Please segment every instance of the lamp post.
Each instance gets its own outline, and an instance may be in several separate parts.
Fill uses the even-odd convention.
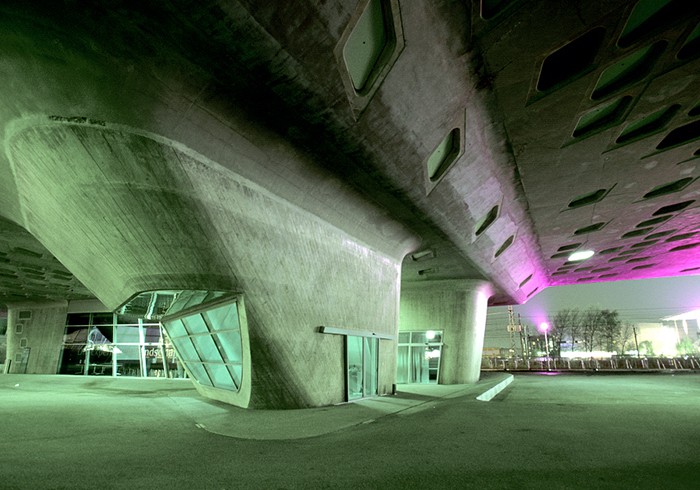
[[[548,323],[547,322],[543,322],[540,324],[540,328],[543,332],[545,337],[545,351],[547,364],[547,368],[548,372],[550,370],[549,353],[548,332],[548,331],[550,327]]]

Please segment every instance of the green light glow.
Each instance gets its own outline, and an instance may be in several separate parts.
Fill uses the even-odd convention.
[[[355,90],[360,91],[365,89],[388,42],[381,0],[371,0],[368,4],[351,34],[343,50],[343,56]]]
[[[427,164],[428,177],[433,181],[438,179],[447,169],[447,168],[457,155],[459,146],[459,129],[453,129],[441,142],[433,152],[429,158]]]

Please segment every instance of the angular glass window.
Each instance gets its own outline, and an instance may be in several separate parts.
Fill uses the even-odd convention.
[[[700,52],[700,24],[698,24],[688,37],[685,42],[678,54],[678,58],[682,60],[697,56]]]
[[[480,221],[476,226],[475,235],[478,236],[482,234],[496,219],[498,216],[499,206],[494,206]]]
[[[668,215],[670,216],[663,216],[646,220],[637,224],[635,228],[643,228],[655,225],[666,221],[672,217],[672,216]]]
[[[678,103],[667,108],[660,110],[628,125],[616,140],[617,144],[625,143],[640,139],[658,132],[664,129],[681,107]]]
[[[193,379],[202,384],[230,391],[236,391],[240,389],[243,372],[243,350],[238,305],[234,295],[212,294],[206,291],[182,291],[177,296],[170,308],[161,321],[169,336],[173,346]],[[207,298],[213,298],[207,303]]]
[[[499,248],[494,255],[494,258],[498,258],[501,255],[513,244],[515,237],[516,236],[512,235],[511,236],[507,238]]]
[[[610,102],[609,102],[594,109],[581,116],[573,132],[572,137],[579,138],[588,136],[618,124],[623,120],[625,113],[632,101],[632,96],[625,96]]]
[[[558,248],[557,252],[560,252],[573,250],[577,248],[583,244],[581,243],[573,243],[571,244],[565,245]]]
[[[521,288],[525,285],[532,279],[533,275],[531,274],[523,280],[519,285],[519,288]]]
[[[343,49],[343,57],[354,88],[359,93],[365,92],[372,83],[383,66],[382,60],[387,58],[386,52],[392,50],[395,45],[391,20],[388,19],[387,4],[381,0],[370,0],[351,33]]]
[[[568,208],[575,208],[584,206],[598,202],[602,200],[606,196],[609,191],[608,189],[598,189],[598,190],[579,196],[573,200],[568,204]]]
[[[481,0],[481,16],[484,20],[488,20],[494,17],[507,8],[510,4],[514,3],[513,0]]]
[[[698,2],[683,0],[640,0],[636,4],[627,21],[618,41],[618,45],[623,48],[628,47],[648,36],[666,29],[675,23],[681,22],[691,17],[697,13],[700,6]]]
[[[603,71],[593,92],[591,98],[595,100],[599,100],[632,84],[642,79],[648,75],[656,62],[664,51],[667,45],[667,41],[659,41],[651,45],[637,51],[617,62]]]
[[[700,121],[695,121],[676,128],[667,134],[662,141],[655,147],[660,150],[668,149],[669,148],[682,145],[700,138]]]
[[[653,216],[657,216],[666,214],[671,213],[682,210],[689,206],[695,202],[695,200],[690,200],[682,202],[662,207],[653,213]]]
[[[427,168],[428,176],[431,182],[436,182],[448,169],[456,159],[460,152],[460,132],[459,128],[453,128],[448,134],[440,143],[430,156],[427,162]]]
[[[571,81],[590,70],[603,40],[605,35],[605,29],[601,27],[596,27],[549,55],[543,63],[537,85],[537,91],[547,91],[557,86]]]
[[[605,222],[599,222],[588,226],[580,228],[574,231],[574,235],[580,235],[589,233],[597,231],[603,228],[606,224]]]
[[[648,233],[654,229],[650,227],[647,228],[643,228],[635,230],[628,232],[621,236],[622,240],[623,239],[639,236],[644,235]]]

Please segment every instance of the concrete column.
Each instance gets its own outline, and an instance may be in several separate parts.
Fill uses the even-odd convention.
[[[443,338],[439,384],[453,384],[474,383],[479,380],[481,359],[483,347],[488,299],[492,294],[490,283],[482,280],[461,280],[450,280],[427,281],[418,283],[406,283],[402,284],[399,330],[443,330]]]
[[[9,373],[22,374],[55,374],[58,368],[66,322],[67,301],[59,302],[33,303],[24,303],[8,304],[7,353],[7,359],[10,363]],[[26,365],[22,363],[23,354],[26,359]]]

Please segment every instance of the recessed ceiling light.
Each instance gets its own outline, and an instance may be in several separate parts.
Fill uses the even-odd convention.
[[[584,250],[582,251],[578,251],[573,253],[568,257],[568,261],[572,262],[573,261],[580,261],[585,260],[593,256],[594,255],[594,251],[590,250]]]

